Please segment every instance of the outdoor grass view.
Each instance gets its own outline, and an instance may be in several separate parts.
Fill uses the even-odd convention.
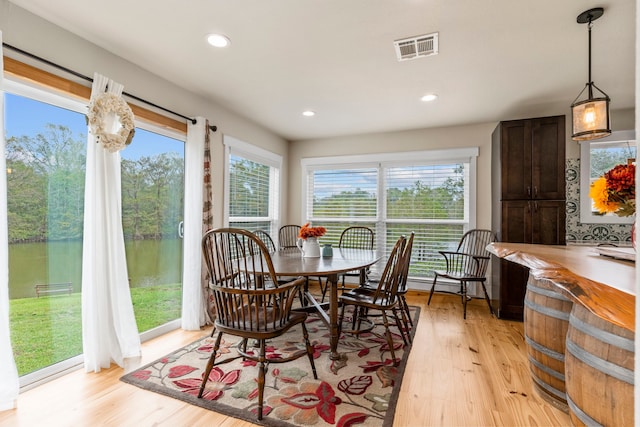
[[[82,353],[81,298],[82,250],[86,140],[85,107],[66,109],[15,94],[5,93],[5,116],[7,151],[7,182],[8,190],[10,326],[13,350],[20,376]],[[179,228],[183,213],[184,142],[138,128],[132,144],[122,151],[122,214],[129,281],[138,330],[143,332],[180,317],[181,300],[182,244]]]

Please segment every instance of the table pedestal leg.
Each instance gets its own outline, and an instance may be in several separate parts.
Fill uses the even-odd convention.
[[[339,307],[338,292],[338,277],[336,273],[331,275],[327,276],[327,286],[329,286],[330,294],[329,320],[330,334],[330,359],[333,361],[346,359],[344,355],[339,354],[337,350],[339,338],[339,318],[338,311]]]

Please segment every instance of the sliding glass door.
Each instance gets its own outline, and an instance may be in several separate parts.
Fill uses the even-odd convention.
[[[139,332],[144,332],[179,318],[181,309],[182,247],[181,225],[183,217],[184,161],[184,142],[176,138],[137,128],[131,145],[122,151],[122,204],[125,244],[132,299]]]
[[[84,107],[81,103],[63,102],[62,107],[24,96],[6,93],[4,99],[7,148],[7,163],[9,255],[10,328],[15,360],[21,376],[82,354],[81,310],[80,301],[86,138],[85,116],[79,112]],[[43,99],[60,105],[59,99],[41,94]]]
[[[14,355],[23,386],[82,362],[81,283],[86,143],[87,139],[86,104],[14,82],[6,82],[4,102],[7,149],[7,168],[8,204],[10,329]],[[146,126],[137,128],[132,144],[121,151],[122,217],[130,288],[139,332],[156,331],[158,327],[179,318],[181,309],[182,243],[180,230],[184,208],[184,136]]]

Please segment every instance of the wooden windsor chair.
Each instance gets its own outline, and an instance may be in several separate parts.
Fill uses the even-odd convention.
[[[341,332],[357,335],[371,330],[374,325],[373,321],[366,322],[367,326],[363,328],[365,318],[371,310],[380,310],[385,330],[385,334],[390,353],[395,365],[400,362],[395,357],[395,347],[389,327],[389,320],[386,312],[390,311],[405,345],[409,343],[405,336],[406,328],[401,323],[402,314],[398,312],[399,306],[398,287],[402,277],[403,263],[402,258],[406,241],[405,236],[400,236],[390,254],[376,289],[371,292],[360,292],[356,289],[344,292],[340,297],[341,309],[339,325]],[[350,330],[344,330],[345,321],[345,310],[346,306],[353,306],[353,310]]]
[[[240,357],[258,362],[258,420],[262,420],[265,380],[265,376],[269,365],[273,363],[285,363],[307,355],[314,375],[317,380],[317,375],[313,357],[314,350],[310,343],[306,325],[307,313],[292,311],[292,302],[306,281],[301,276],[286,283],[278,283],[267,246],[254,234],[246,230],[230,228],[209,230],[202,238],[202,247],[206,265],[211,277],[210,282],[215,304],[215,327],[218,334],[203,376],[203,381],[197,398],[202,398],[210,373],[214,366],[227,363]],[[266,341],[282,335],[297,324],[301,326],[305,349],[277,358],[266,358]],[[218,360],[220,344],[224,333],[241,338],[237,348],[238,355]],[[247,351],[247,340],[256,340],[258,351]]]
[[[496,241],[496,235],[490,230],[474,229],[465,233],[462,237],[457,247],[456,251],[438,251],[445,259],[445,270],[436,270],[429,296],[428,305],[430,304],[438,278],[441,277],[459,282],[460,286],[460,293],[463,303],[463,318],[466,318],[467,299],[468,283],[480,283],[491,314],[494,314],[486,288],[486,272],[490,259],[490,254],[486,248],[488,244]]]

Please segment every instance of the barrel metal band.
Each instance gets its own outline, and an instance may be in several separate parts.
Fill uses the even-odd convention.
[[[534,375],[532,378],[538,386],[542,388],[548,392],[563,400],[566,400],[566,393],[559,390],[543,382],[538,378]]]
[[[634,386],[634,371],[628,369],[598,357],[590,353],[572,341],[567,336],[566,345],[567,349],[574,357],[599,371],[611,376],[619,380]]]
[[[535,350],[540,352],[559,361],[564,362],[565,358],[564,354],[552,350],[536,342],[531,339],[525,334],[525,340],[527,344]]]
[[[564,381],[565,381],[565,377],[564,373],[559,372],[549,367],[544,365],[530,355],[528,355],[528,359],[531,364],[535,366],[535,367],[559,380]]]
[[[568,321],[569,319],[569,312],[565,312],[558,310],[552,309],[542,305],[538,304],[527,299],[524,300],[525,306],[535,311],[553,318]]]
[[[569,406],[574,415],[588,427],[603,427],[603,425],[599,423],[588,415],[572,401],[568,394],[566,399]]]
[[[541,288],[533,285],[532,286],[530,282],[527,285],[527,290],[530,290],[535,293],[555,299],[567,302],[571,302],[571,300],[565,297],[561,294],[548,289]]]
[[[571,326],[583,333],[598,339],[603,342],[628,351],[633,352],[635,351],[635,341],[612,333],[592,326],[572,314],[569,321]]]

